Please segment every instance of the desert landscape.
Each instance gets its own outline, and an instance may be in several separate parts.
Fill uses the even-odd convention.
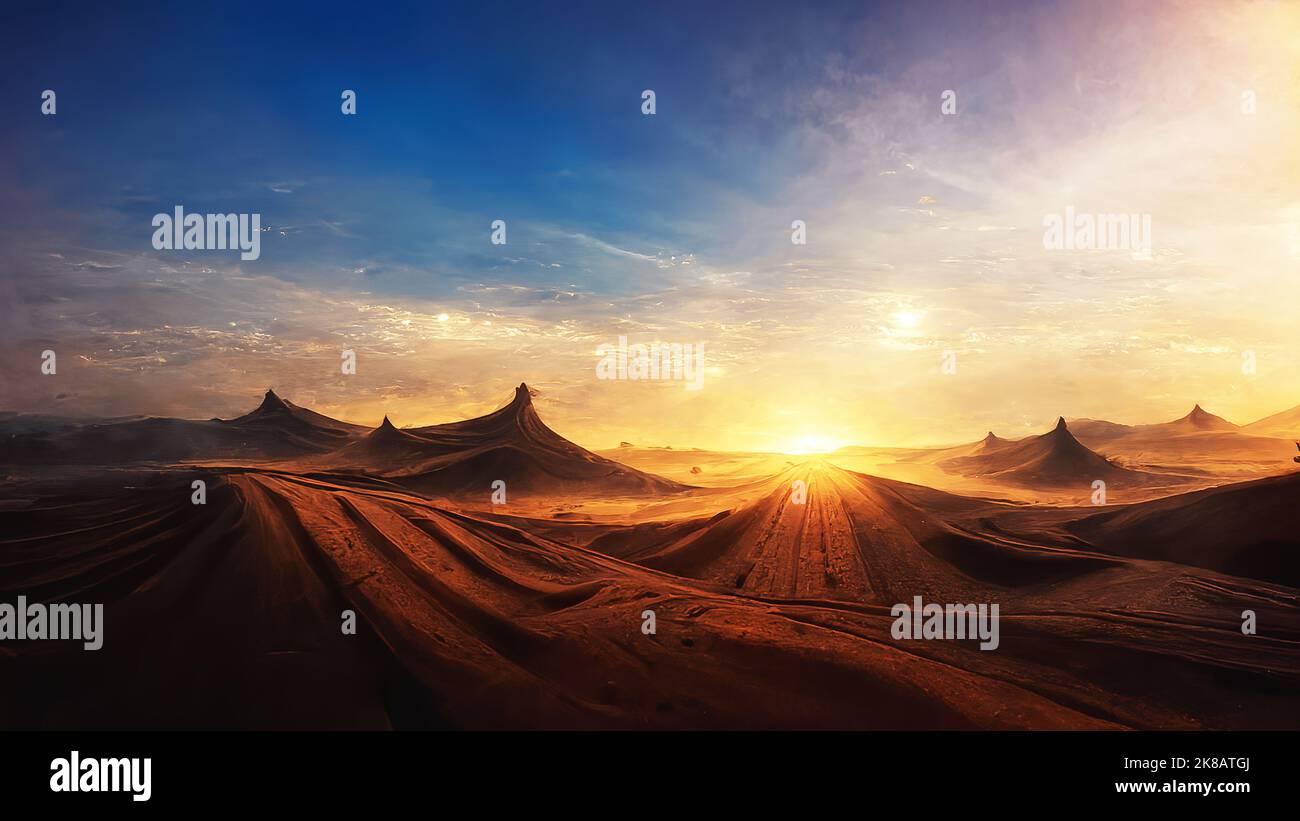
[[[1196,406],[1185,418],[1135,427],[1064,417],[1042,434],[923,449],[844,448],[813,455],[623,446],[595,454],[553,432],[542,420],[545,398],[521,383],[498,410],[475,419],[421,427],[365,426],[328,418],[268,391],[259,406],[236,419],[197,421],[162,418],[82,420],[9,414],[0,419],[0,599],[105,603],[105,646],[95,653],[58,641],[0,644],[0,725],[11,728],[341,728],[1296,729],[1300,660],[1300,475],[1290,458],[1299,408],[1240,427]],[[978,640],[900,641],[891,635],[894,604],[925,601],[998,603],[1002,635],[996,651],[980,650]],[[355,636],[339,629],[344,610],[357,617]],[[1257,633],[1242,631],[1244,610],[1256,613]],[[1107,483],[1106,503],[1092,501],[1096,479]]]
[[[158,756],[159,796],[180,794],[175,772],[201,772],[234,799],[256,794],[259,777],[297,783],[246,755],[277,734],[237,735],[225,751],[194,731],[970,730],[998,768],[949,766],[947,736],[858,737],[881,765],[839,757],[909,795],[936,785],[962,799],[978,793],[999,807],[1059,800],[1156,775],[1127,761],[1250,757],[1226,732],[1300,730],[1300,3],[1255,0],[828,0],[803,3],[381,3],[358,15],[315,4],[11,4],[0,156],[0,726],[55,743],[48,757],[28,744],[8,745],[39,765]],[[184,736],[177,754],[123,737],[115,745],[82,743],[81,730]],[[324,743],[302,767],[367,758],[359,732]],[[1026,749],[1011,731],[1214,731],[1162,748],[1162,735],[1039,733]],[[427,764],[384,732],[373,762]],[[507,777],[496,766],[481,774],[517,785],[538,757],[518,754]],[[1168,766],[1165,785],[1235,775]],[[61,794],[45,773],[13,776],[25,786]],[[368,779],[349,780],[373,807]]]

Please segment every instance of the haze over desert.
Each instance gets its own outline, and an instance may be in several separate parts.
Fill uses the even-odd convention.
[[[1243,433],[1197,409],[1188,418],[1131,433],[1162,456],[1152,465],[1120,446],[1104,457],[1074,438],[1064,418],[1046,434],[926,451],[875,452],[855,447],[813,457],[625,447],[598,456],[550,431],[527,384],[498,410],[476,419],[418,428],[363,427],[317,414],[269,391],[253,411],[228,421],[3,419],[2,589],[49,601],[105,601],[109,629],[98,652],[19,643],[4,652],[9,726],[613,728],[1276,728],[1296,725],[1287,705],[1300,673],[1296,505],[1300,476],[1286,461],[1264,462],[1275,440]],[[979,612],[991,603],[996,633],[938,634],[912,635],[910,604],[924,600]],[[852,463],[873,460],[904,473],[923,465],[961,494],[852,470]],[[58,693],[86,675],[100,682],[93,697]],[[1265,635],[1242,634],[1243,607],[1269,625]],[[1210,468],[1226,461],[1257,478],[1221,477]],[[1099,479],[1113,489],[1106,504],[1089,503]],[[354,613],[354,635],[338,628],[339,613]],[[154,629],[159,612],[168,612],[168,631]]]

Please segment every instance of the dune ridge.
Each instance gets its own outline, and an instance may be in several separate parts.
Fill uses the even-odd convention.
[[[1300,529],[1295,521],[1298,472],[1118,505],[1050,505],[965,495],[846,469],[835,458],[618,449],[628,457],[709,478],[706,488],[673,481],[585,450],[546,427],[522,383],[508,405],[474,420],[418,428],[358,427],[297,407],[269,391],[258,409],[226,422],[195,423],[218,438],[167,439],[146,455],[207,452],[203,460],[113,462],[151,420],[123,420],[115,430],[62,428],[45,441],[106,448],[100,466],[8,463],[0,488],[0,597],[106,604],[105,647],[94,654],[20,643],[0,646],[0,727],[576,728],[857,728],[862,729],[1299,728],[1292,701],[1300,678]],[[1062,418],[1051,432],[1014,441],[995,436],[923,456],[953,470],[1031,486],[1106,480],[1120,487],[1155,475],[1122,466],[1082,444]],[[975,642],[894,639],[892,608],[915,597],[931,602],[998,604],[1002,617],[1000,646],[988,653]],[[1195,412],[1164,427],[1161,442],[1258,440]],[[1258,613],[1259,635],[1241,633],[1241,612]],[[509,503],[487,500],[495,479],[507,481]],[[340,629],[347,611],[358,619],[356,636]],[[207,489],[203,505],[190,496],[196,480]]]

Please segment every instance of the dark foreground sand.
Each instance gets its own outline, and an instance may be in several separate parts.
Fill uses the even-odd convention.
[[[1005,506],[855,474],[813,460],[772,478],[769,492],[722,515],[663,526],[590,529],[551,521],[546,537],[397,490],[273,471],[162,469],[42,483],[10,483],[0,513],[0,589],[4,596],[107,604],[105,649],[86,653],[76,643],[8,642],[0,653],[0,723],[7,727],[930,728],[1296,728],[1300,662],[1300,612],[1294,587],[1140,556],[1131,544],[1109,556],[1071,534],[1060,510]],[[895,641],[889,607],[916,595],[935,602],[998,602],[1002,615],[1000,648],[982,652],[974,641]],[[190,481],[198,475],[210,482],[207,505],[190,504]],[[1296,482],[1285,477],[1263,489],[1285,501],[1296,497]],[[1242,635],[1239,616],[1246,607],[1258,611],[1260,635]],[[342,635],[340,614],[355,609],[361,625],[357,636]],[[808,483],[807,504],[791,503],[794,480]],[[641,632],[646,610],[656,614],[656,634]]]

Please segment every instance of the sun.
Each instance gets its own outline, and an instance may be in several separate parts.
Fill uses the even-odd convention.
[[[895,313],[891,317],[892,322],[897,328],[904,329],[909,329],[914,328],[921,322],[921,314],[911,311],[900,311]]]

